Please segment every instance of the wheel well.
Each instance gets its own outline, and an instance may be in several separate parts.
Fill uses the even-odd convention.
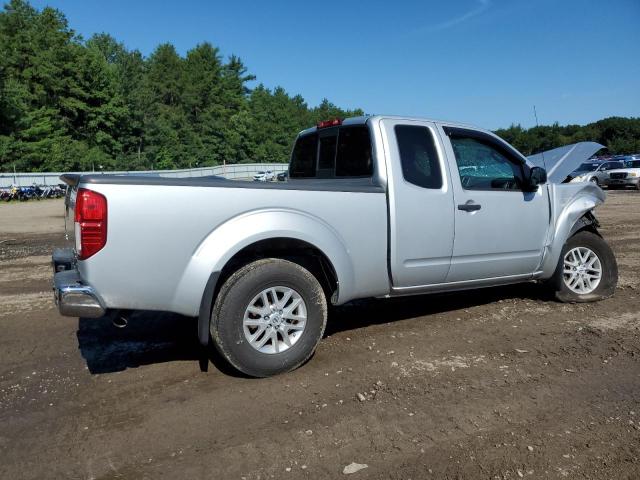
[[[259,241],[245,247],[234,255],[225,265],[221,272],[214,297],[219,289],[230,276],[239,269],[251,262],[265,258],[281,258],[297,263],[311,272],[322,286],[328,299],[332,300],[337,296],[338,284],[338,278],[332,263],[322,251],[310,243],[297,239],[282,237]]]
[[[578,232],[586,230],[591,232],[599,236],[601,236],[598,230],[598,228],[600,225],[598,221],[595,217],[592,212],[586,212],[583,216],[579,218],[573,226],[570,233],[569,238],[577,234]]]
[[[599,236],[601,236],[601,235],[597,228],[592,225],[586,225],[576,230],[571,233],[571,237],[574,236],[578,233],[584,231],[588,231],[595,234]]]

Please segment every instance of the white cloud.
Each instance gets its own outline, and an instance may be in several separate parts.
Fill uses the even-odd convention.
[[[442,31],[458,25],[479,15],[486,11],[491,5],[491,0],[476,0],[475,7],[461,15],[441,23],[423,28],[423,31]]]

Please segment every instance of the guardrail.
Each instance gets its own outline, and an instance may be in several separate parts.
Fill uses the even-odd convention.
[[[59,177],[64,173],[95,174],[114,174],[123,175],[127,174],[144,175],[156,175],[162,177],[178,178],[197,177],[216,175],[231,179],[249,179],[259,171],[269,170],[277,174],[288,169],[288,163],[248,163],[246,164],[235,164],[196,168],[192,169],[168,170],[130,171],[78,172],[6,173],[0,173],[0,188],[5,188],[14,185],[20,186],[43,185],[56,185],[60,183]]]

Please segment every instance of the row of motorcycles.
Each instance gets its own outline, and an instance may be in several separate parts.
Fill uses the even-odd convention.
[[[0,189],[0,201],[4,201],[8,202],[14,200],[22,201],[33,200],[37,200],[49,198],[59,198],[65,196],[65,185],[40,185],[34,184],[31,186],[13,186],[9,188]]]

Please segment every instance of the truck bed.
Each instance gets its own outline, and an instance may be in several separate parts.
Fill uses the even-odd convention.
[[[74,188],[85,186],[108,197],[109,220],[106,246],[89,260],[77,262],[81,278],[89,279],[109,308],[165,310],[195,317],[209,276],[229,260],[234,243],[241,240],[234,248],[239,249],[278,233],[283,237],[298,239],[316,245],[329,255],[335,250],[344,265],[345,281],[339,285],[337,304],[351,299],[385,294],[390,290],[387,266],[387,209],[385,189],[369,180],[353,179],[341,181],[298,180],[285,183],[251,182],[211,179],[97,175],[77,176],[68,175],[63,179]],[[358,282],[348,281],[358,277]]]

